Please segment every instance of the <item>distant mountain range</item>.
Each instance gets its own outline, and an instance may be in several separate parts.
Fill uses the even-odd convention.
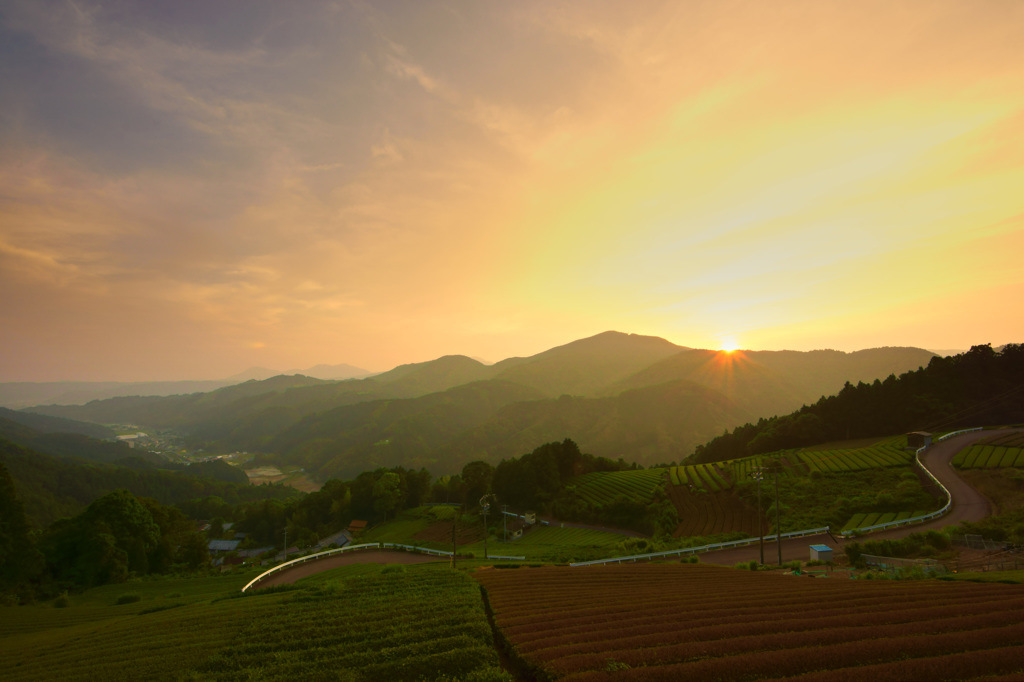
[[[264,380],[277,376],[298,374],[324,380],[344,380],[372,376],[373,372],[346,364],[329,365],[320,364],[308,369],[282,372],[259,367],[255,367],[222,380],[127,382],[92,382],[70,381],[46,382],[14,382],[0,383],[0,407],[16,409],[43,404],[80,405],[91,401],[126,396],[166,396],[208,392],[252,380]]]
[[[173,428],[188,435],[194,444],[213,451],[240,449],[261,452],[268,461],[299,464],[321,479],[350,476],[377,466],[426,467],[435,474],[452,473],[474,459],[493,461],[522,454],[545,442],[573,438],[586,453],[647,464],[684,459],[700,444],[750,420],[784,414],[840,391],[846,382],[869,382],[926,366],[935,355],[917,348],[881,348],[848,353],[836,351],[737,351],[728,353],[682,347],[656,337],[608,332],[523,358],[510,358],[489,366],[466,356],[445,356],[432,361],[399,366],[390,371],[362,379],[331,381],[297,375],[250,381],[204,393],[158,397],[119,397],[78,405],[34,407],[32,412],[102,424],[132,423],[154,429]]]

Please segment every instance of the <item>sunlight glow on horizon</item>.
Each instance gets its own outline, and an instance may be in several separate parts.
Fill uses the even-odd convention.
[[[1024,4],[987,0],[938,0],[921,5],[793,0],[598,5],[534,0],[478,6],[435,2],[386,4],[311,2],[298,9],[260,0],[246,13],[204,3],[168,10],[159,4],[10,0],[0,18],[0,36],[11,52],[0,82],[8,106],[0,123],[0,326],[15,333],[0,335],[0,380],[220,378],[254,366],[284,369],[346,362],[375,372],[456,353],[496,360],[532,354],[608,330],[658,336],[683,346],[727,351],[912,346],[946,349],[1024,341],[1024,317],[1006,313],[1005,301],[1024,300],[1024,59]]]

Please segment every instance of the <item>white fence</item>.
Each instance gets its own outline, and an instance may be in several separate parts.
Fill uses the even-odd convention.
[[[599,560],[571,563],[573,567],[614,563],[635,562],[639,560],[648,560],[673,556],[679,556],[749,545],[760,541],[760,537],[753,537],[738,540],[660,552],[625,556]],[[829,526],[819,528],[802,530],[782,534],[780,538],[785,539],[821,534],[829,531]],[[777,536],[764,536],[769,541],[774,540]]]
[[[916,450],[915,455],[916,463],[943,492],[946,497],[946,502],[940,510],[926,514],[897,521],[893,521],[855,529],[851,529],[842,533],[845,539],[853,534],[922,523],[945,515],[950,509],[952,505],[951,495],[947,488],[924,466],[920,459],[920,454],[926,450],[927,445]],[[965,433],[983,430],[983,426],[951,432],[940,437],[936,441],[942,441]]]
[[[452,553],[439,550],[391,543],[365,543],[325,551],[301,557],[278,565],[259,575],[242,588],[243,593],[269,576],[291,567],[330,556],[352,551],[376,549],[388,549],[408,551],[436,556],[450,557]]]

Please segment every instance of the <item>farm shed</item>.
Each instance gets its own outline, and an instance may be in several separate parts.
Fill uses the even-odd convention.
[[[830,562],[833,558],[833,549],[827,545],[821,544],[816,544],[814,545],[810,545],[810,560]]]
[[[932,433],[920,431],[918,432],[911,432],[907,434],[907,447],[916,450],[922,447],[929,447],[932,443],[933,438]]]
[[[352,520],[348,526],[347,530],[350,534],[355,535],[359,534],[366,530],[367,525],[367,521],[363,520]]]

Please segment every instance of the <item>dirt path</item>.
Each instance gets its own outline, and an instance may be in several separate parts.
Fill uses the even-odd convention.
[[[298,565],[275,574],[260,582],[254,589],[293,583],[300,579],[334,568],[345,565],[369,563],[386,564],[413,564],[443,561],[447,561],[447,558],[402,551],[391,551],[369,550],[348,552]]]
[[[951,511],[942,517],[926,523],[873,533],[869,535],[870,539],[898,539],[911,534],[958,524],[964,521],[979,521],[991,513],[990,504],[984,497],[957,475],[950,462],[956,453],[979,440],[1010,432],[1011,430],[988,430],[966,433],[934,445],[922,456],[922,462],[950,492],[953,502]],[[825,534],[782,541],[782,562],[797,560],[806,561],[809,557],[809,544],[827,544],[838,554],[843,551],[844,539],[837,533],[833,536]],[[711,552],[701,555],[701,560],[708,563],[730,565],[759,558],[759,547],[756,543],[750,546]],[[778,563],[778,546],[774,538],[765,537],[764,556],[766,564]]]

